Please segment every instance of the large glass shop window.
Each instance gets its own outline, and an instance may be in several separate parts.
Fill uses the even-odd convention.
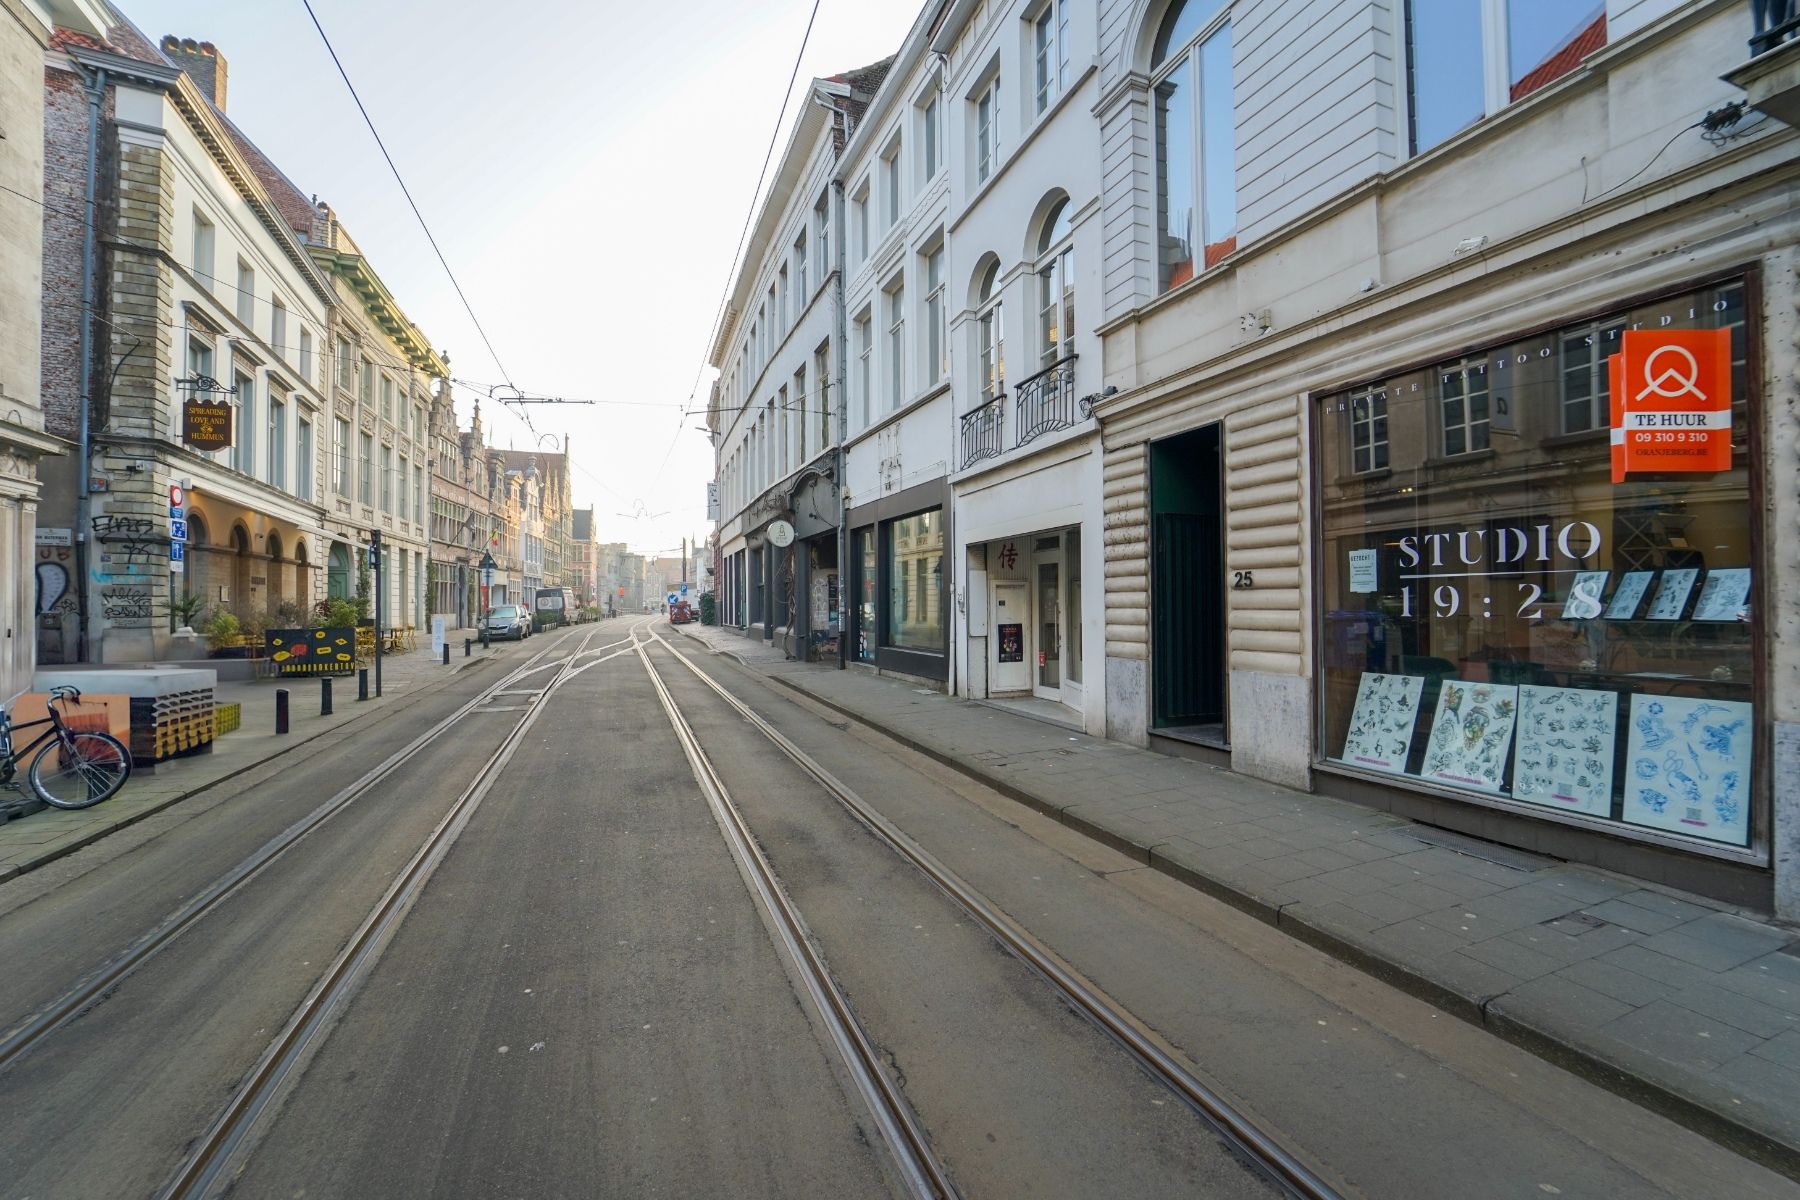
[[[1735,846],[1749,844],[1754,755],[1752,601],[1759,565],[1752,556],[1744,284],[1738,280],[1546,333],[1325,398],[1321,413],[1321,753],[1344,766],[1429,782],[1505,802]],[[1728,469],[1613,478],[1608,357],[1619,352],[1624,330],[1730,329],[1731,451]],[[1678,390],[1686,377],[1663,363],[1665,391]]]

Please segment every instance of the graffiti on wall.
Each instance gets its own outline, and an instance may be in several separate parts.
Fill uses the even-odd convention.
[[[148,620],[152,615],[151,591],[147,585],[108,585],[101,590],[102,617],[110,621],[123,621]]]

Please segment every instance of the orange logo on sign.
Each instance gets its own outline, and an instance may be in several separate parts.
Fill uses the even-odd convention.
[[[1612,463],[1615,484],[1630,474],[1725,471],[1731,466],[1730,334],[1728,330],[1631,330],[1623,333],[1623,352],[1608,359],[1612,417]]]

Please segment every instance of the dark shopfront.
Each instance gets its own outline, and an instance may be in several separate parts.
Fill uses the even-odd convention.
[[[1439,824],[1767,908],[1772,796],[1762,622],[1770,592],[1760,530],[1755,278],[1740,276],[1645,300],[1320,396],[1314,416],[1318,456],[1317,679],[1320,787]],[[1728,330],[1731,407],[1714,415],[1730,454],[1707,470],[1614,473],[1615,407],[1608,362],[1628,331]],[[1627,377],[1620,396],[1662,394]]]
[[[950,542],[948,486],[941,480],[898,492],[850,510],[850,625],[846,659],[886,671],[947,683],[950,600],[945,551]]]

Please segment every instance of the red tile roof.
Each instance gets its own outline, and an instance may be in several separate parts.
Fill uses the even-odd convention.
[[[1510,89],[1510,100],[1516,101],[1574,70],[1587,57],[1604,47],[1607,42],[1606,14],[1602,11],[1594,21],[1579,31],[1541,63],[1519,79]]]

